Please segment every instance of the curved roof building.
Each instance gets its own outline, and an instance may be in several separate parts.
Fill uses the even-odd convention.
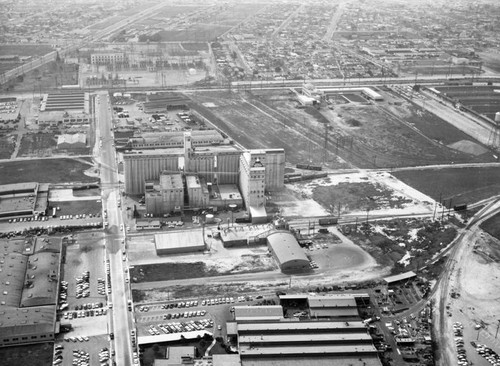
[[[282,272],[297,272],[309,270],[310,266],[309,260],[293,235],[288,232],[277,232],[267,236],[268,247],[278,262]]]

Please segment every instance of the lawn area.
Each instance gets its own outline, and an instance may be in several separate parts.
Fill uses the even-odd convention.
[[[229,26],[217,25],[194,24],[187,29],[183,30],[165,30],[158,33],[160,37],[160,41],[165,41],[169,42],[176,41],[189,41],[204,42],[213,41],[219,36],[231,28]]]
[[[485,221],[480,225],[481,229],[482,229],[492,236],[500,240],[500,214],[498,214]]]
[[[185,50],[194,51],[203,51],[208,52],[208,43],[204,42],[193,42],[191,43],[182,43],[181,45]]]
[[[89,159],[89,164],[82,163],[81,159],[76,160],[67,158],[61,159],[17,160],[8,162],[0,163],[0,184],[10,184],[24,182],[55,183],[84,182],[96,182],[99,178],[86,176],[83,172],[91,167]]]
[[[452,200],[452,205],[461,204],[470,204],[490,197],[499,194],[500,190],[500,167],[489,167],[483,168],[475,167],[473,168],[447,168],[432,170],[397,171],[392,174],[405,183],[435,199]]]
[[[21,365],[40,366],[47,366],[52,365],[53,357],[53,343],[43,343],[41,344],[35,344],[23,346],[0,348],[0,358],[2,361],[2,366],[17,366]]]

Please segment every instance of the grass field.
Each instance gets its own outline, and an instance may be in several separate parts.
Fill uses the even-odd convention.
[[[15,145],[13,141],[10,137],[4,136],[0,136],[0,159],[9,159],[14,151]]]
[[[30,56],[37,56],[44,55],[54,50],[50,45],[0,45],[0,55],[7,55]]]
[[[496,167],[490,167],[486,168],[446,168],[435,170],[426,170],[404,171],[394,172],[393,175],[405,183],[428,195],[436,200],[443,199],[448,201],[452,198],[452,205],[473,203],[500,193],[500,168]]]
[[[159,32],[160,40],[166,42],[181,41],[179,42],[185,41],[206,42],[213,41],[219,36],[231,28],[229,26],[217,25],[195,24],[183,30],[165,30]]]
[[[327,209],[340,203],[344,207],[348,207],[349,210],[364,210],[368,208],[371,210],[383,208],[401,208],[406,203],[411,203],[411,200],[403,198],[394,199],[392,191],[385,189],[381,185],[366,182],[362,183],[342,183],[332,186],[319,186],[313,189],[313,199]]]
[[[190,43],[181,43],[181,47],[185,49],[185,50],[194,51],[203,51],[208,52],[209,48],[208,49],[208,44],[205,42],[194,42]]]
[[[84,182],[96,182],[98,178],[86,176],[83,172],[91,167],[91,166],[80,161],[67,158],[61,159],[20,160],[0,163],[0,184],[8,184],[24,182],[55,183]]]
[[[487,220],[481,224],[481,228],[494,237],[500,240],[500,214],[498,214]]]
[[[53,343],[43,343],[41,344],[36,344],[24,346],[10,347],[0,348],[0,356],[2,366],[17,366],[21,365],[40,366],[47,366],[52,365],[53,357]]]
[[[57,140],[54,134],[50,133],[38,133],[34,134],[24,134],[21,140],[21,145],[19,151],[18,156],[51,156],[53,151],[57,145]]]

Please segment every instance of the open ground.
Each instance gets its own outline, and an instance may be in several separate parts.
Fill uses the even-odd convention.
[[[99,180],[98,178],[86,175],[85,171],[92,167],[90,160],[80,159],[62,158],[60,159],[21,160],[5,162],[0,162],[0,184],[8,184],[26,182],[53,183],[86,182],[95,182]]]
[[[432,131],[426,124],[429,114],[418,109],[411,103],[399,98],[397,106],[393,104],[393,95],[387,102],[367,103],[350,103],[336,105],[319,110],[297,109],[293,95],[280,91],[258,91],[242,92],[196,93],[191,97],[203,106],[195,107],[218,127],[225,131],[235,140],[248,148],[270,148],[281,147],[285,148],[288,161],[292,163],[305,162],[326,163],[333,168],[344,167],[350,163],[358,167],[389,167],[467,162],[492,161],[492,157],[486,154],[480,155],[471,154],[447,147],[442,141],[446,139],[448,144],[464,140],[473,140],[435,116]]]

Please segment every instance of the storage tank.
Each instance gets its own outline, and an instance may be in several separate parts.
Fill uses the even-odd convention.
[[[498,124],[500,124],[500,112],[496,112],[495,117],[495,122]]]
[[[205,222],[208,224],[214,223],[214,215],[212,214],[206,214],[205,218]]]

